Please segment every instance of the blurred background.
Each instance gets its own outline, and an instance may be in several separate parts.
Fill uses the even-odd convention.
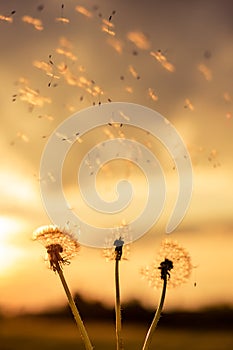
[[[186,284],[168,291],[164,310],[176,321],[162,325],[157,341],[161,341],[160,349],[174,349],[188,346],[203,349],[230,349],[233,341],[227,328],[232,327],[233,283],[232,248],[233,244],[232,227],[233,192],[232,187],[233,166],[232,162],[233,98],[232,63],[233,51],[232,40],[233,32],[232,17],[233,5],[231,0],[163,1],[112,1],[98,0],[74,1],[0,0],[0,69],[1,75],[0,96],[1,148],[0,183],[0,313],[5,320],[0,327],[1,335],[8,345],[0,349],[13,349],[15,345],[9,339],[21,340],[25,350],[31,343],[24,334],[32,323],[25,318],[21,324],[15,316],[43,314],[45,318],[37,319],[32,336],[34,341],[43,327],[46,332],[39,337],[46,339],[44,349],[53,347],[47,340],[65,323],[70,337],[58,340],[72,350],[76,345],[76,332],[64,309],[67,301],[57,276],[44,263],[45,249],[31,239],[33,230],[50,222],[41,202],[39,169],[42,152],[50,135],[59,124],[77,111],[100,103],[127,102],[141,104],[157,111],[169,120],[183,138],[192,159],[194,178],[193,196],[187,213],[182,222],[169,238],[176,240],[190,253],[194,270]],[[129,246],[129,253],[121,265],[122,299],[124,303],[136,303],[135,311],[141,308],[146,315],[142,325],[128,325],[129,348],[140,348],[129,338],[135,339],[135,328],[138,336],[144,333],[161,291],[151,288],[140,273],[141,268],[152,263],[165,235],[165,228],[171,209],[177,184],[172,162],[167,155],[161,155],[161,162],[166,173],[171,196],[160,219],[148,233]],[[86,306],[98,302],[111,313],[114,303],[114,261],[106,262],[101,249],[82,247],[78,256],[63,270],[73,293],[77,293]],[[79,198],[76,192],[75,178],[80,161],[95,139],[116,137],[118,130],[101,129],[88,133],[69,155],[65,169],[64,184],[72,208],[76,209]],[[103,172],[99,184],[101,193],[108,201],[114,184],[122,177],[135,183],[135,207],[145,191],[145,180],[133,162],[117,165],[113,162]],[[198,332],[200,343],[195,338],[192,327],[185,331],[182,324],[181,344],[175,337],[174,325],[181,319],[178,313],[186,313],[193,327],[199,322],[209,331],[205,334]],[[163,152],[156,140],[139,132],[137,137],[158,156]],[[216,317],[216,325],[225,324],[225,331],[211,332],[207,324]],[[54,313],[60,315],[47,335],[47,318]],[[95,337],[101,332],[91,317],[88,321]],[[135,129],[122,128],[125,137],[135,137]],[[163,340],[168,329],[172,340],[169,347]],[[132,217],[123,212],[122,221],[127,224]],[[106,348],[111,349],[115,329],[110,327],[113,332]],[[95,216],[81,207],[88,220]],[[74,135],[60,135],[68,141]],[[96,349],[106,346],[100,341]],[[109,218],[102,216],[103,225]],[[209,309],[210,318],[204,316]]]

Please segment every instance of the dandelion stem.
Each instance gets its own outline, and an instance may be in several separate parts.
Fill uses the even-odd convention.
[[[65,291],[69,304],[70,307],[77,325],[80,331],[82,339],[84,343],[85,347],[86,350],[92,350],[93,348],[83,322],[80,315],[70,291],[66,281],[62,270],[58,262],[57,261],[56,267],[56,271],[58,272],[60,279]]]
[[[115,305],[116,325],[116,334],[117,350],[121,350],[124,349],[123,344],[123,340],[121,334],[122,329],[121,322],[121,311],[120,292],[119,272],[119,265],[120,259],[116,257],[115,262]]]
[[[163,280],[163,286],[161,295],[160,302],[153,319],[150,327],[147,333],[142,350],[148,350],[152,341],[153,334],[155,330],[157,325],[160,318],[164,303],[165,299],[167,283],[167,275],[164,275]]]

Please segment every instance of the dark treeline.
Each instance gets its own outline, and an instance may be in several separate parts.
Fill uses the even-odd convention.
[[[190,328],[203,329],[203,331],[207,329],[216,329],[220,330],[233,329],[233,309],[226,306],[220,306],[194,312],[180,311],[164,312],[160,320],[159,325],[161,327],[184,328],[182,329]],[[85,301],[80,295],[76,295],[75,300],[81,315],[84,321],[93,321],[104,322],[108,321],[114,323],[114,308],[109,308],[99,302]],[[145,325],[149,325],[153,317],[154,311],[143,308],[138,301],[132,301],[122,306],[122,319],[123,323],[142,323]],[[47,310],[47,311],[37,315],[37,317],[60,318],[71,318],[71,312],[68,305],[66,306],[51,310]]]

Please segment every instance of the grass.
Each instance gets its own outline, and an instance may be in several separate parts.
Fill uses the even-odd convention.
[[[52,320],[45,318],[12,318],[0,319],[0,350],[32,350],[65,350],[80,350],[85,349],[78,331],[72,320]],[[158,328],[156,331],[157,335],[152,342],[152,349],[165,350],[184,350],[188,348],[190,350],[231,350],[233,347],[233,336],[231,331],[201,330],[177,330]],[[115,350],[115,332],[114,323],[86,323],[86,326],[96,350]],[[140,350],[147,330],[144,326],[128,324],[123,325],[123,333],[125,348],[127,350]]]

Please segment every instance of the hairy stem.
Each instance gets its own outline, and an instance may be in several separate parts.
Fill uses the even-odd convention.
[[[77,325],[80,331],[82,339],[84,343],[85,347],[86,350],[92,350],[93,348],[83,322],[80,315],[75,303],[68,286],[66,281],[62,270],[58,263],[56,265],[56,271],[58,272],[60,279],[65,291],[69,304],[70,307]]]
[[[123,342],[121,334],[122,327],[121,324],[121,311],[120,292],[119,272],[119,259],[116,259],[115,262],[115,305],[116,325],[116,334],[117,350],[121,350],[124,349],[123,344]]]
[[[160,302],[153,319],[150,327],[147,333],[142,350],[148,350],[150,347],[152,340],[153,334],[155,330],[157,325],[160,318],[164,303],[165,299],[167,283],[167,275],[165,275],[163,279],[163,286],[161,295]]]

